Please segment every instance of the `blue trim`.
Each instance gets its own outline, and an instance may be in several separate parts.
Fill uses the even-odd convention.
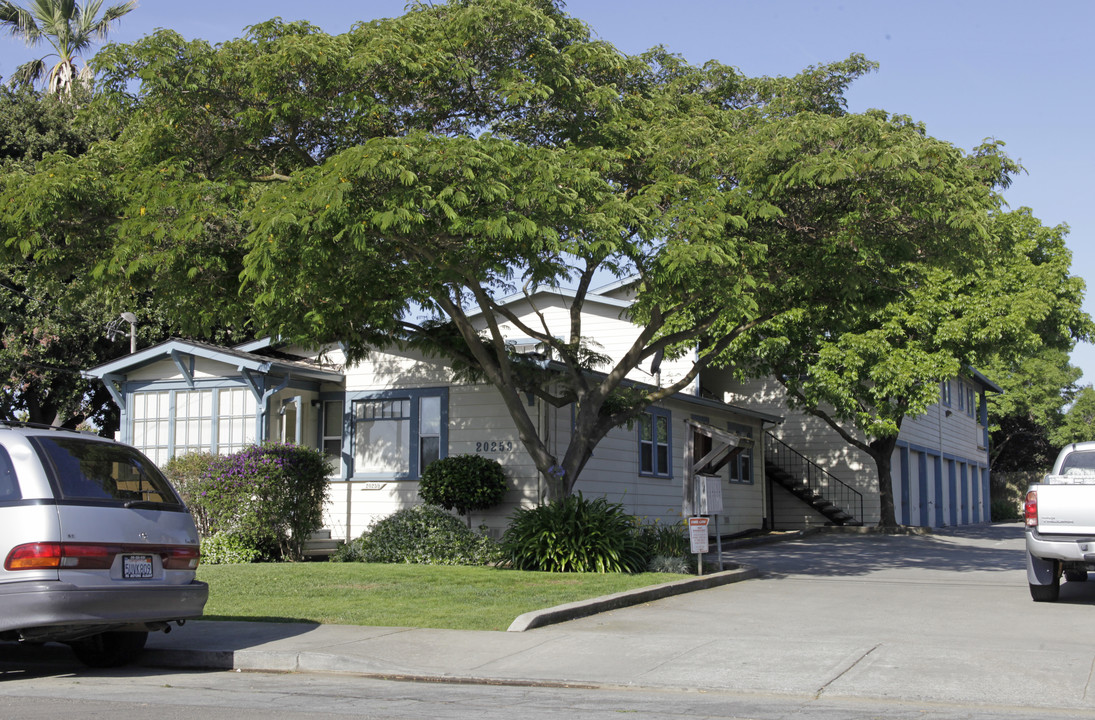
[[[449,387],[441,387],[348,392],[344,394],[344,414],[345,422],[343,442],[343,452],[347,470],[348,479],[381,480],[393,481],[408,480],[417,480],[420,476],[420,400],[424,397],[440,397],[440,421],[439,458],[448,457],[449,433]],[[355,421],[353,403],[362,400],[409,400],[411,405],[408,473],[357,473],[354,464],[355,450]]]
[[[904,525],[910,525],[910,505],[911,501],[910,492],[909,463],[909,449],[906,447],[901,447],[899,454],[899,470],[901,482],[901,523]]]
[[[953,459],[947,457],[948,468],[949,490],[949,508],[950,524],[955,527],[958,523],[958,506],[957,483],[957,462]]]
[[[928,456],[924,453],[918,453],[918,490],[920,510],[920,519],[919,521],[921,526],[929,526],[931,521],[929,517],[928,490],[928,476],[927,467]]]
[[[962,463],[960,466],[961,490],[961,498],[960,502],[961,512],[961,524],[969,524],[969,508],[967,503],[968,491],[968,475],[967,470],[968,466]]]
[[[943,470],[942,459],[938,454],[932,458],[934,462],[935,476],[935,522],[937,527],[942,527],[945,521],[944,516]]]

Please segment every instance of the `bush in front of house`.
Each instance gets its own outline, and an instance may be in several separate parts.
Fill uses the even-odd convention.
[[[496,542],[469,529],[463,521],[436,505],[420,505],[403,509],[378,521],[360,537],[339,548],[331,557],[332,561],[353,561],[383,563],[402,563],[444,565],[487,565],[497,563],[501,557],[500,548]]]
[[[218,532],[208,537],[202,538],[200,542],[201,563],[206,565],[229,564],[244,564],[256,562],[261,559],[262,552],[255,548],[249,547],[247,542],[239,536],[228,532]]]
[[[210,521],[205,512],[205,505],[200,502],[203,478],[207,476],[213,464],[220,460],[221,456],[208,453],[193,452],[171,458],[163,467],[163,472],[184,501],[192,515],[200,537],[205,538],[211,537]]]
[[[182,481],[188,505],[196,517],[202,517],[201,535],[208,539],[219,533],[228,533],[245,548],[256,551],[264,558],[301,560],[307,536],[322,526],[322,512],[328,490],[326,458],[320,450],[304,446],[276,443],[251,446],[234,454],[223,456],[204,456],[199,460],[188,461],[186,455],[179,459],[181,467],[172,470]]]
[[[468,517],[469,512],[488,509],[500,503],[504,496],[507,486],[504,470],[498,461],[474,454],[467,454],[438,459],[430,463],[423,472],[419,481],[419,494],[425,502],[449,510],[455,509],[459,514]]]
[[[687,573],[694,569],[694,559],[691,554],[691,546],[684,524],[679,521],[672,524],[663,524],[655,523],[636,525],[634,532],[642,545],[644,554],[647,559],[647,568],[648,572]]]
[[[533,508],[520,508],[512,515],[510,524],[502,537],[502,547],[506,557],[515,569],[560,572],[643,572],[649,559],[643,542],[635,531],[635,520],[625,513],[622,505],[608,502],[604,497],[588,500],[579,493]]]

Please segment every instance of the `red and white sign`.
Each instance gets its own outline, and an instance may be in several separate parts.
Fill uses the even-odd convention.
[[[709,548],[708,529],[709,518],[705,517],[691,517],[687,519],[692,553],[707,553]]]

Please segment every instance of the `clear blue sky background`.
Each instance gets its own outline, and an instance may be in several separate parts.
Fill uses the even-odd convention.
[[[1095,70],[1095,3],[1090,0],[919,0],[915,2],[888,0],[570,0],[567,11],[587,22],[597,35],[629,54],[660,44],[697,64],[713,58],[753,75],[791,75],[810,65],[840,60],[857,51],[880,63],[880,71],[858,81],[847,95],[852,112],[875,108],[908,115],[925,123],[930,134],[968,150],[989,136],[1006,142],[1008,153],[1027,168],[1005,195],[1012,208],[1027,206],[1046,224],[1069,224],[1074,273],[1095,285],[1095,204],[1085,178],[1095,164],[1091,127]],[[142,0],[137,10],[124,17],[111,36],[114,41],[132,41],[160,27],[215,42],[240,36],[245,26],[273,17],[307,20],[334,34],[345,31],[356,21],[403,14],[404,0],[262,0],[184,0]],[[0,75],[8,76],[16,65],[37,55],[16,40],[0,37]],[[1085,371],[1084,383],[1095,383],[1095,347],[1083,344],[1073,355],[1073,362]],[[1095,289],[1091,289],[1084,308],[1095,315]]]

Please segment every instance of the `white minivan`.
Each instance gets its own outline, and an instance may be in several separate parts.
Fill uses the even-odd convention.
[[[130,446],[87,433],[0,421],[0,598],[0,640],[34,643],[54,641],[69,644],[82,662],[99,667],[121,665],[133,659],[143,647],[149,631],[169,631],[170,624],[200,617],[208,596],[208,586],[194,578],[200,555],[196,527],[185,505],[158,468],[140,452]]]

